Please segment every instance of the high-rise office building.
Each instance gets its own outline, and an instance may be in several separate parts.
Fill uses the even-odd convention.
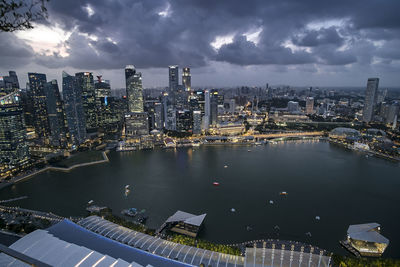
[[[29,85],[33,99],[33,108],[34,115],[33,113],[35,131],[37,138],[45,144],[49,144],[51,132],[48,118],[46,96],[44,90],[44,86],[46,82],[46,75],[38,73],[28,73]]]
[[[190,92],[185,90],[182,85],[178,85],[178,88],[176,92],[175,90],[175,103],[174,105],[176,109],[181,110],[188,109],[189,107],[189,103],[188,101]]]
[[[162,104],[160,102],[156,102],[154,106],[154,129],[161,130],[163,127],[163,121],[162,112],[163,114]]]
[[[201,111],[199,110],[194,110],[193,113],[193,134],[201,134],[201,126],[202,120]]]
[[[182,84],[186,92],[187,91],[191,91],[191,78],[190,69],[189,67],[185,67],[183,68],[182,79]]]
[[[374,112],[374,108],[376,103],[378,87],[379,85],[379,78],[369,78],[367,82],[366,94],[365,97],[363,113],[362,120],[365,122],[370,122],[372,119]]]
[[[50,143],[54,146],[59,146],[64,147],[67,145],[66,132],[64,113],[64,107],[61,98],[58,85],[57,80],[53,80],[44,84],[44,91],[46,98],[46,107],[48,116],[48,120],[50,129]]]
[[[82,101],[82,96],[81,87],[76,86],[76,78],[70,75],[63,71],[62,78],[63,87],[62,91],[64,103],[66,117],[68,128],[69,133],[73,144],[78,145],[84,142],[86,138],[86,127],[85,118]]]
[[[96,98],[107,97],[111,97],[111,89],[110,84],[108,80],[104,80],[103,81],[102,76],[97,76],[98,80],[97,79],[94,85],[95,87],[95,96]]]
[[[97,129],[97,115],[95,94],[95,90],[93,76],[91,72],[81,72],[75,74],[76,81],[76,85],[79,89],[81,93],[82,99],[82,103],[85,116],[86,128],[86,132],[95,132]]]
[[[129,112],[125,114],[125,137],[128,139],[134,138],[138,138],[142,135],[146,135],[149,134],[149,126],[148,117],[147,113],[143,112]]]
[[[172,65],[170,66],[169,67],[169,91],[172,92],[176,92],[178,88],[179,82],[179,70],[177,65]]]
[[[306,114],[313,114],[314,112],[314,98],[312,97],[307,97],[306,100]]]
[[[29,88],[29,84],[27,84],[27,88],[25,89],[19,90],[21,98],[21,102],[23,107],[24,112],[25,124],[28,133],[29,132],[34,132],[35,123],[34,116],[34,111],[33,98],[31,90]]]
[[[203,125],[203,129],[208,129],[210,124],[211,116],[211,101],[210,92],[209,90],[205,90],[204,95],[204,108]]]
[[[142,77],[142,75],[140,72],[136,72],[136,71],[133,65],[127,65],[125,69],[126,88],[126,92],[128,101],[128,112],[144,112],[143,101]]]
[[[234,98],[232,98],[231,100],[230,98],[229,105],[229,112],[232,114],[236,113],[235,112],[236,107],[236,103]]]
[[[102,80],[102,76],[97,76],[98,79],[96,80],[94,85],[95,89],[96,108],[98,112],[97,115],[97,125],[98,129],[104,132],[107,122],[105,121],[110,121],[110,110],[111,112],[110,107],[108,104],[108,100],[110,99],[111,95],[111,90],[110,83],[105,80]]]
[[[9,76],[0,76],[0,96],[4,96],[13,92],[19,89],[19,85],[18,78],[15,71],[9,71]]]
[[[29,159],[29,148],[26,142],[26,131],[24,121],[24,114],[19,93],[17,91],[5,96],[0,97],[0,172],[15,167],[21,166],[27,163]]]
[[[192,132],[193,126],[193,121],[192,112],[188,110],[179,110],[177,111],[176,112],[176,131],[183,133]]]
[[[388,123],[389,124],[394,122],[395,118],[399,113],[400,106],[399,102],[396,101],[390,105],[388,109],[387,115],[385,119],[386,119],[386,123]]]
[[[218,111],[219,95],[217,90],[212,90],[211,94],[210,95],[210,124],[215,126],[218,122]]]

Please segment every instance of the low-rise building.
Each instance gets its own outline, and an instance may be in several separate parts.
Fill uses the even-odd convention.
[[[207,214],[195,215],[185,212],[178,210],[175,214],[171,216],[166,220],[166,224],[167,226],[171,231],[186,235],[193,237],[196,237],[198,233],[206,215]]]
[[[347,231],[347,240],[350,245],[359,252],[361,256],[381,256],[389,244],[389,240],[380,234],[380,224],[376,223],[367,223],[365,224],[350,225]]]

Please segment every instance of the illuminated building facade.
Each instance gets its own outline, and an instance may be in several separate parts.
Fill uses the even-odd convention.
[[[201,111],[197,110],[194,110],[193,113],[193,134],[201,134],[201,130],[202,118]]]
[[[143,102],[142,76],[141,72],[136,72],[136,71],[133,65],[129,65],[125,68],[126,90],[128,105],[128,112],[139,112],[139,113],[144,111]]]
[[[380,224],[376,223],[368,223],[365,224],[350,225],[347,231],[347,242],[355,249],[359,252],[361,256],[381,256],[389,244],[389,240],[380,234]]]
[[[46,96],[44,90],[44,86],[46,82],[46,75],[38,73],[28,73],[29,82],[29,86],[31,91],[31,93],[33,100],[33,109],[34,115],[33,113],[35,132],[37,137],[45,144],[49,144],[50,140],[50,136],[51,134],[47,111],[47,105]]]
[[[149,128],[148,117],[147,113],[143,112],[142,113],[136,112],[128,112],[125,116],[125,138],[127,139],[140,137],[142,135],[148,135],[149,133]]]
[[[71,140],[73,144],[78,145],[84,142],[86,138],[86,127],[85,118],[82,101],[82,96],[81,87],[76,86],[76,78],[70,75],[63,71],[62,78],[63,87],[62,91],[64,103],[66,118],[69,132]]]
[[[0,76],[0,97],[11,93],[19,89],[19,85],[18,78],[15,71],[9,71],[9,76]]]
[[[83,110],[85,115],[86,129],[87,132],[95,132],[97,129],[97,112],[96,107],[95,92],[93,76],[91,72],[81,72],[75,74],[76,81],[76,85],[81,93]]]
[[[26,142],[26,132],[24,120],[24,114],[19,93],[17,91],[5,96],[0,97],[0,173],[7,169],[23,165],[27,163],[29,159],[29,148]]]
[[[186,92],[187,91],[191,91],[191,78],[190,69],[189,67],[185,67],[183,68],[182,79],[182,84]]]
[[[193,126],[193,121],[192,112],[188,110],[179,110],[177,111],[176,112],[176,130],[179,132],[192,132]]]
[[[179,69],[177,65],[173,65],[169,66],[169,91],[174,93],[177,91],[179,83]]]

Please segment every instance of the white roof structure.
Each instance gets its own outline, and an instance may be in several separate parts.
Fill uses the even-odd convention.
[[[353,239],[360,240],[368,242],[381,243],[385,244],[389,244],[389,240],[380,234],[377,230],[377,228],[381,225],[377,223],[367,223],[365,224],[350,225],[347,231],[348,236]]]
[[[200,226],[202,223],[206,215],[206,214],[199,215],[195,215],[185,212],[178,210],[175,214],[169,217],[166,221],[167,223],[176,222],[181,222],[181,221],[187,224],[198,226]]]
[[[133,266],[138,267],[142,266],[135,262],[129,263],[121,259],[116,259],[85,247],[64,241],[54,236],[47,231],[43,230],[37,230],[20,239],[10,246],[10,248],[52,266],[116,266],[120,267],[127,266]],[[0,254],[0,266],[31,266],[10,256],[4,254]]]

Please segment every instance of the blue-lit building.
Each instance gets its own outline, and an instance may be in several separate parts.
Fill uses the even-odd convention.
[[[63,91],[62,89],[65,111],[67,121],[68,129],[72,143],[78,145],[84,142],[86,138],[86,126],[85,119],[82,102],[82,97],[81,87],[76,86],[76,77],[72,76],[65,72],[64,71],[62,77],[63,87]]]
[[[55,146],[64,147],[67,145],[66,132],[65,120],[64,115],[64,109],[60,94],[58,85],[57,80],[53,80],[44,84],[44,93],[46,97],[46,107],[48,116],[48,120],[50,129],[50,141],[51,145]]]

